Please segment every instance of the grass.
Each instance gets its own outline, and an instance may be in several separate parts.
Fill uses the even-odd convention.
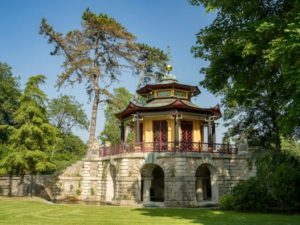
[[[188,224],[217,225],[290,225],[300,224],[300,215],[260,214],[262,213],[241,213],[226,211],[203,209],[164,208],[139,208],[123,207],[103,206],[81,205],[68,205],[47,203],[43,200],[35,198],[10,198],[0,197],[0,224],[36,224],[40,225],[49,224],[53,225],[58,224],[62,225],[65,224],[75,225],[79,224],[83,225],[88,224],[104,224],[110,225],[115,224],[119,225],[128,224],[133,225],[137,224],[141,225],[152,224],[156,225],[163,224],[179,225]]]

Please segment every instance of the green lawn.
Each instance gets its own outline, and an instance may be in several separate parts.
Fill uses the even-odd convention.
[[[70,224],[74,225],[79,224],[127,224],[132,225],[137,224],[141,225],[150,224],[156,225],[163,224],[192,224],[215,225],[260,225],[292,225],[300,224],[300,215],[279,215],[269,214],[247,213],[241,213],[204,209],[160,208],[141,208],[102,206],[82,205],[68,205],[48,203],[42,200],[34,198],[8,198],[0,197],[0,224],[37,224],[41,225],[46,224]]]

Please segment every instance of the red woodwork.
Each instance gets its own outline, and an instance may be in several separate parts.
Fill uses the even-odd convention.
[[[181,121],[181,127],[182,143],[183,147],[187,149],[192,150],[193,134],[193,122],[191,121]]]
[[[165,150],[168,148],[168,125],[166,120],[160,120],[158,121],[153,121],[153,140],[154,148],[156,151]]]

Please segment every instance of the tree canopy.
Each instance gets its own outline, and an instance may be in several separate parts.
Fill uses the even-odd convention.
[[[281,149],[281,136],[299,136],[300,114],[300,65],[299,61],[300,51],[300,22],[300,2],[296,0],[253,1],[211,0],[189,0],[193,5],[203,4],[208,11],[216,10],[216,17],[213,23],[199,31],[196,44],[192,49],[194,56],[209,61],[209,65],[200,71],[206,76],[200,83],[213,93],[222,96],[225,109],[225,118],[231,126],[230,134],[235,135],[243,132],[247,133],[250,143],[277,150]]]
[[[19,104],[18,100],[21,94],[17,78],[12,75],[11,68],[5,63],[1,63],[0,61],[0,125],[8,124],[10,125],[14,125],[13,114],[16,110],[18,108],[18,104]],[[0,132],[0,143],[4,143],[8,140],[7,133],[5,132]]]
[[[123,87],[119,87],[119,88],[114,89],[114,93],[113,104],[108,104],[105,110],[105,123],[104,128],[100,135],[100,140],[101,138],[102,143],[104,143],[108,141],[112,144],[116,144],[120,143],[120,136],[121,138],[120,129],[120,121],[116,118],[115,114],[121,111],[126,108],[130,100],[133,96],[132,95],[127,89]]]
[[[30,77],[26,84],[25,90],[19,99],[19,106],[13,116],[16,126],[7,125],[1,125],[0,129],[9,133],[8,148],[9,150],[7,155],[1,160],[1,168],[5,168],[3,172],[7,172],[19,175],[30,174],[34,174],[48,172],[55,168],[54,164],[50,162],[50,156],[55,147],[56,139],[56,135],[58,134],[58,130],[48,122],[46,107],[45,103],[47,99],[45,94],[39,87],[40,84],[44,83],[45,79],[44,75],[39,75]]]
[[[82,29],[68,32],[65,36],[61,33],[57,32],[43,19],[40,26],[40,33],[48,38],[49,43],[53,43],[55,47],[51,55],[63,55],[65,59],[63,65],[64,71],[58,77],[57,83],[60,88],[66,82],[70,84],[85,82],[86,90],[90,97],[93,97],[93,105],[90,128],[89,143],[89,148],[92,148],[95,135],[98,106],[100,102],[105,102],[112,97],[111,93],[107,89],[113,83],[123,71],[129,69],[139,73],[150,66],[144,62],[151,58],[151,65],[158,66],[161,64],[154,64],[157,57],[140,57],[142,49],[145,56],[145,50],[151,54],[157,53],[164,54],[161,50],[144,45],[141,46],[136,43],[135,36],[117,21],[113,18],[105,14],[95,14],[88,9],[83,13],[82,20]]]
[[[51,99],[48,105],[48,113],[50,121],[53,125],[54,125],[64,133],[70,133],[72,132],[72,128],[88,129],[89,123],[86,115],[84,109],[83,111],[82,105],[78,101],[77,102],[73,96],[61,95],[57,98]]]

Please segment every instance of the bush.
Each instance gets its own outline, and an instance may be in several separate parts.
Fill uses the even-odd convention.
[[[253,177],[245,181],[242,181],[235,186],[230,196],[225,196],[220,201],[220,205],[222,209],[232,209],[240,211],[244,211],[248,210],[257,211],[273,210],[296,212],[300,212],[300,193],[299,189],[300,185],[300,159],[299,154],[300,146],[289,146],[289,149],[287,148],[280,152],[266,151],[258,155],[256,159],[257,177]]]
[[[261,182],[257,177],[253,177],[245,181],[242,181],[235,186],[232,193],[233,197],[232,196],[233,201],[232,204],[234,209],[240,211],[249,211],[247,210],[256,211],[263,211],[267,210],[271,207],[273,200],[266,186],[263,182]]]
[[[231,195],[224,195],[224,197],[223,195],[219,201],[219,205],[221,209],[226,210],[233,210],[234,208],[234,197]]]
[[[261,183],[266,186],[273,197],[274,201],[272,205],[273,209],[284,211],[300,211],[300,193],[299,189],[300,183],[300,160],[298,155],[294,153],[294,149],[279,152],[268,152],[263,155],[257,159],[257,176]]]

